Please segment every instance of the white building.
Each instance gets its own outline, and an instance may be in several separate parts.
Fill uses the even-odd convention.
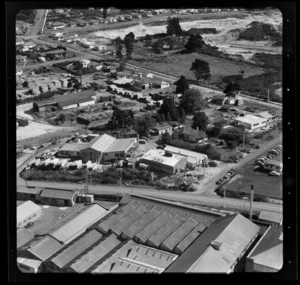
[[[152,149],[150,150],[144,154],[142,158],[140,158],[139,162],[145,164],[149,166],[150,170],[154,171],[163,172],[170,175],[174,175],[177,172],[185,168],[187,164],[187,157],[175,154],[167,155],[166,155],[164,150],[156,149]]]
[[[89,65],[87,64],[90,64],[90,60],[86,59],[82,59],[81,62],[82,63],[84,68],[85,68]]]
[[[235,123],[238,125],[242,125],[250,132],[267,126],[268,122],[268,120],[267,119],[256,116],[255,115],[247,114],[246,116],[242,117],[238,117],[235,119]]]
[[[192,151],[167,145],[164,149],[165,152],[170,153],[176,154],[187,157],[187,166],[194,167],[200,165],[204,162],[208,160],[208,159],[207,155],[200,153]]]
[[[42,212],[42,208],[31,201],[29,200],[17,207],[17,227],[21,227],[24,226],[30,222],[34,221],[41,217]]]

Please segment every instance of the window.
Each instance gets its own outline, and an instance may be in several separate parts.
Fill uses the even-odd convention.
[[[254,126],[258,126],[260,124],[258,123],[254,124],[252,125]]]
[[[21,268],[29,271],[30,269],[30,267],[22,264],[20,262],[19,264],[20,269]]]

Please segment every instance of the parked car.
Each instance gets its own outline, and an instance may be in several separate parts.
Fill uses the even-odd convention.
[[[268,174],[271,176],[280,176],[280,173],[276,172],[277,171],[272,171]]]

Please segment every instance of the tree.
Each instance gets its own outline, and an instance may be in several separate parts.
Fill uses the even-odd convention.
[[[162,53],[163,49],[163,45],[162,41],[158,40],[154,42],[151,47],[153,51],[153,52],[158,54]]]
[[[148,137],[149,135],[149,130],[152,125],[154,125],[154,120],[150,115],[146,115],[142,117],[137,119],[136,124],[135,122],[134,128],[140,136],[144,136]]]
[[[126,55],[128,59],[132,59],[133,47],[134,35],[132,32],[128,34],[124,37],[125,48],[126,50]]]
[[[219,139],[223,139],[226,143],[231,142],[242,143],[243,141],[243,135],[244,131],[242,129],[235,127],[231,127],[223,130],[221,132],[219,136]],[[249,143],[249,139],[247,135],[245,133],[245,143]]]
[[[197,89],[191,88],[193,89],[186,90],[183,94],[180,104],[180,107],[183,108],[186,114],[191,114],[198,110],[202,110],[200,109],[205,105],[205,101],[203,100],[202,95]]]
[[[186,42],[185,48],[188,52],[192,52],[197,51],[197,52],[202,48],[205,43],[201,35],[197,34],[196,35],[192,34],[189,38],[187,44]]]
[[[133,110],[121,110],[118,108],[114,108],[112,119],[108,122],[108,128],[115,129],[123,128],[127,128],[133,126],[135,121],[133,112],[131,111]]]
[[[175,36],[171,35],[172,36],[168,36],[164,38],[163,37],[163,41],[164,43],[169,45],[169,49],[171,50],[178,44],[178,40]]]
[[[167,144],[172,140],[171,135],[167,132],[166,132],[162,134],[161,140],[162,144]]]
[[[123,54],[122,52],[123,46],[121,42],[121,41],[120,37],[116,39],[120,39],[120,40],[116,40],[116,58],[117,58],[122,61],[123,59]]]
[[[161,118],[161,122],[164,122],[166,120],[165,117],[164,113],[162,113],[160,114]]]
[[[236,91],[240,91],[241,89],[239,84],[234,82],[229,82],[225,88],[223,92],[223,93],[227,95],[225,96],[230,96],[235,97],[236,95]]]
[[[22,84],[23,87],[26,88],[28,87],[28,81],[24,81]]]
[[[184,109],[181,107],[179,110],[179,115],[178,122],[182,124],[184,124],[186,119],[186,117]]]
[[[193,129],[197,129],[205,131],[207,127],[209,120],[205,112],[198,112],[194,115],[193,120],[193,122],[191,126]]]
[[[163,103],[160,108],[159,113],[163,113],[168,121],[170,121],[172,120],[175,121],[178,119],[178,111],[173,99],[169,97],[165,97],[167,98],[164,98]],[[168,115],[169,113],[170,117],[170,120],[169,120]]]
[[[124,62],[120,62],[119,66],[117,67],[117,71],[124,71],[125,67],[125,63]]]
[[[171,122],[169,121],[173,120],[171,118],[170,112],[168,112],[166,116],[167,121]]]
[[[207,62],[200,59],[195,59],[194,63],[193,61],[191,68],[189,69],[194,72],[197,82],[201,79],[207,80],[208,79],[211,77],[209,64]]]
[[[170,35],[176,35],[178,37],[182,35],[182,31],[181,27],[179,23],[179,18],[170,18],[170,16],[167,20],[167,34]]]
[[[181,76],[178,81],[175,82],[176,88],[176,93],[178,94],[182,94],[187,90],[189,89],[189,84],[185,77],[183,76]]]

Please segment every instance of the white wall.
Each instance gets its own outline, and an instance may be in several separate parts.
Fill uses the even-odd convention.
[[[95,100],[91,100],[93,101],[82,102],[84,103],[79,103],[79,106],[85,106],[95,104]]]

